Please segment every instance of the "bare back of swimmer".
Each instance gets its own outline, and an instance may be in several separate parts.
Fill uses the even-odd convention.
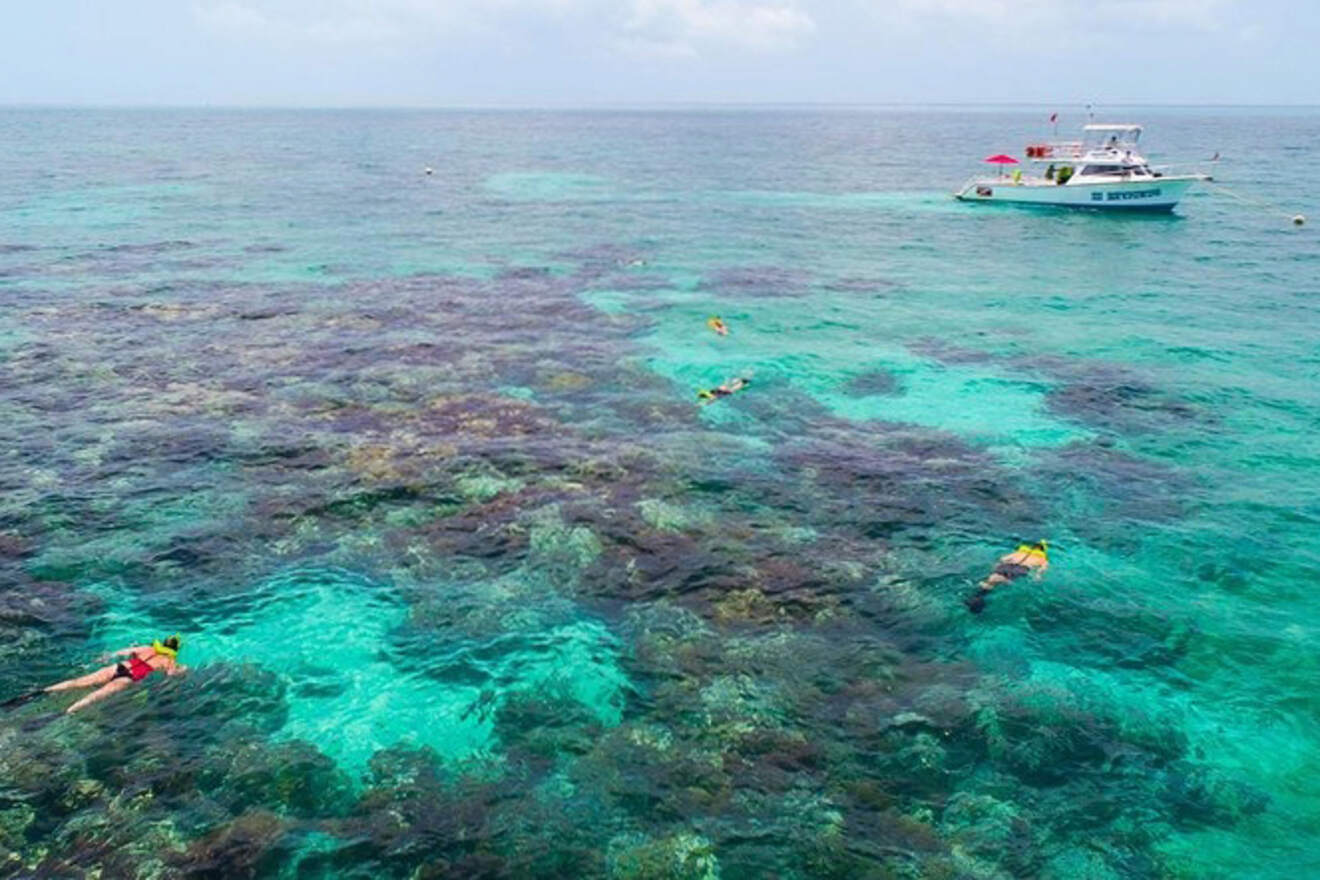
[[[121,691],[158,671],[171,677],[187,669],[176,661],[183,639],[175,635],[147,646],[135,646],[112,652],[108,657],[127,656],[126,660],[100,669],[87,675],[63,681],[45,688],[46,692],[92,687],[98,688],[71,705],[65,712],[71,714]]]

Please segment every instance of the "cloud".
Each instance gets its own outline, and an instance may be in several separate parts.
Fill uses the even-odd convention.
[[[502,38],[534,32],[539,24],[573,28],[580,41],[618,51],[656,55],[694,55],[730,48],[759,52],[786,51],[815,30],[815,21],[792,0],[530,0],[250,0],[194,0],[194,18],[209,31],[231,38],[280,44],[361,45],[394,46],[450,40]]]
[[[434,35],[458,24],[449,13],[456,4],[418,0],[376,0],[372,2],[357,0],[197,0],[193,5],[194,18],[207,29],[223,36],[259,42],[334,45],[356,44],[363,45],[400,43],[427,34]]]
[[[1089,30],[1112,30],[1116,28],[1150,26],[1217,31],[1234,7],[1242,6],[1242,0],[896,0],[899,10],[913,16],[957,21],[979,26],[994,26],[1017,29],[1047,27],[1065,33]]]
[[[703,47],[725,45],[760,51],[770,51],[791,48],[801,39],[815,30],[815,22],[808,14],[790,4],[742,2],[731,0],[633,0],[631,13],[624,25],[623,37],[627,45],[644,48],[650,47],[663,53],[695,55]]]
[[[202,24],[215,31],[234,34],[256,34],[264,32],[271,28],[272,24],[263,14],[248,6],[234,2],[222,2],[218,3],[198,3],[194,5],[194,15]]]

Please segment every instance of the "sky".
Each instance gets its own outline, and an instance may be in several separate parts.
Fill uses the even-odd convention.
[[[480,0],[0,0],[0,104],[320,106],[563,106],[762,103],[1320,104],[1320,0]]]

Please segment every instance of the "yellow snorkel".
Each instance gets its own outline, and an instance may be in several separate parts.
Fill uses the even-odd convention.
[[[159,640],[153,640],[152,645],[152,649],[156,654],[168,657],[171,659],[177,659],[178,652],[182,646],[182,638],[176,634],[163,641]],[[168,647],[165,642],[172,642],[175,647]]]

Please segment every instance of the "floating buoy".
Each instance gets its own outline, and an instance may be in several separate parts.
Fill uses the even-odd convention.
[[[1297,226],[1302,226],[1306,221],[1306,217],[1302,214],[1295,214],[1292,219],[1293,224]]]
[[[433,174],[433,170],[431,167],[427,166],[424,169],[424,173],[427,175],[431,175]]]

